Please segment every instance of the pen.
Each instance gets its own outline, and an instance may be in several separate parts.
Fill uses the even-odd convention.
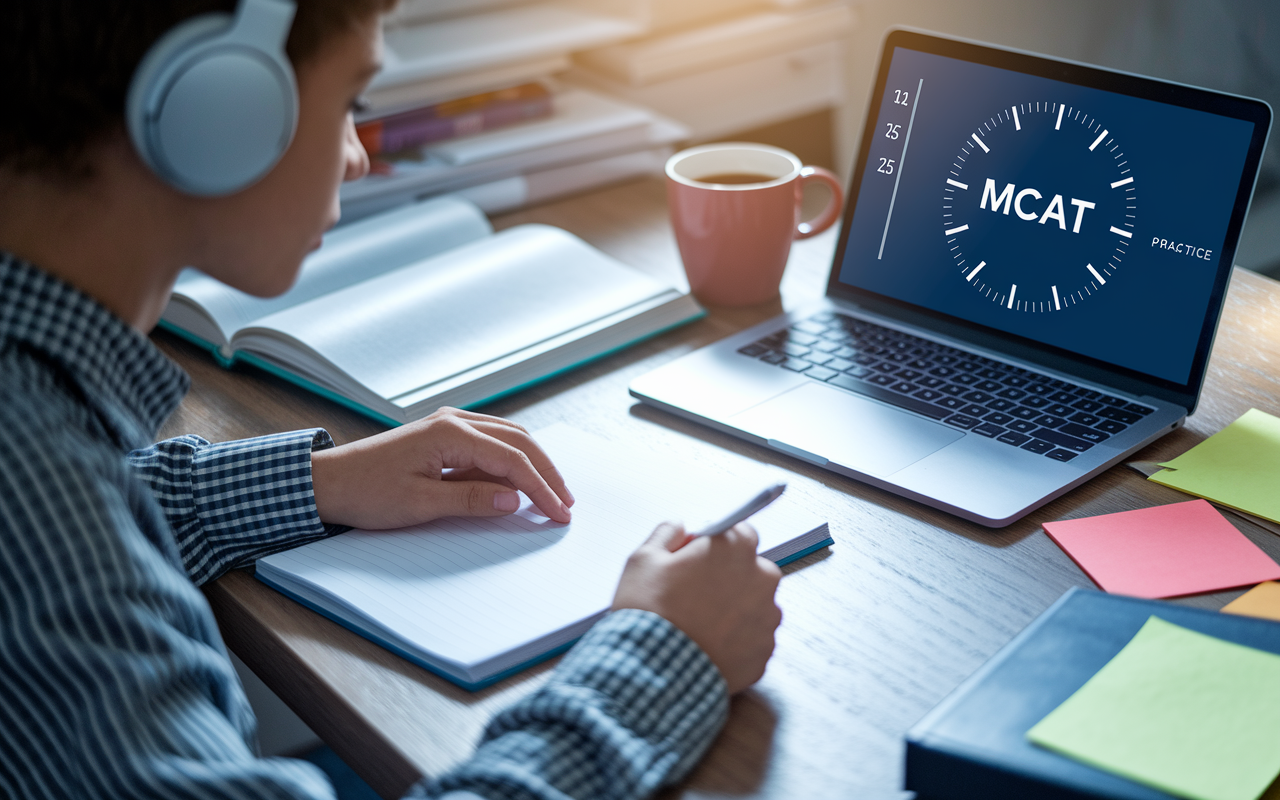
[[[713,536],[726,532],[735,525],[745,520],[766,507],[780,496],[786,488],[786,483],[780,483],[766,489],[719,521],[710,525],[699,531],[692,533],[692,536]]]

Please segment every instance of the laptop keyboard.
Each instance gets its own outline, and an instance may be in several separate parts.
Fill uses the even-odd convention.
[[[740,354],[882,401],[1012,446],[1064,462],[1121,432],[1155,410],[1136,403],[838,313],[820,313],[738,349]]]

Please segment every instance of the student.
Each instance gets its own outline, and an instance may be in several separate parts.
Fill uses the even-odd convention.
[[[553,465],[522,427],[486,415],[445,409],[419,422],[339,448],[319,429],[214,445],[190,435],[152,445],[158,427],[180,402],[189,380],[144,336],[158,320],[180,268],[190,264],[241,290],[266,297],[289,288],[305,255],[337,219],[337,185],[364,174],[369,164],[354,134],[350,109],[379,65],[379,15],[389,0],[299,0],[286,43],[300,98],[296,133],[279,161],[250,187],[208,197],[177,189],[150,168],[132,144],[123,118],[127,88],[146,51],[167,31],[200,12],[236,12],[235,0],[8,0],[0,9],[0,324],[0,797],[323,798],[333,794],[319,771],[299,761],[255,758],[254,721],[199,586],[261,556],[338,531],[338,526],[391,527],[453,514],[495,515],[513,512],[519,488],[550,517],[567,522],[574,499]],[[728,696],[758,680],[773,649],[778,569],[757,556],[750,528],[689,542],[681,527],[663,524],[627,563],[610,614],[563,659],[545,686],[493,719],[473,759],[447,774],[414,787],[412,796],[638,798],[686,774],[724,721]],[[244,7],[279,8],[283,0],[244,0]]]

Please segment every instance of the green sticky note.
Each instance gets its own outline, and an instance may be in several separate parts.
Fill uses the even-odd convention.
[[[1175,459],[1161,464],[1166,469],[1151,476],[1149,480],[1276,522],[1280,523],[1280,427],[1279,418],[1253,408],[1221,431]]]
[[[1030,741],[1078,760],[1181,797],[1203,800],[1256,800],[1280,773],[1280,656],[1238,645],[1177,626],[1153,616],[1124,648],[1085,685],[1026,733]]]

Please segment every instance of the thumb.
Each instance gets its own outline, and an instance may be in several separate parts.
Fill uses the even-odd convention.
[[[646,541],[644,546],[658,547],[669,552],[674,552],[682,548],[690,538],[682,523],[663,522],[657,527]]]
[[[508,515],[518,509],[520,501],[518,493],[508,486],[488,481],[432,481],[431,485],[430,498],[423,498],[435,517],[456,516],[488,517]]]

